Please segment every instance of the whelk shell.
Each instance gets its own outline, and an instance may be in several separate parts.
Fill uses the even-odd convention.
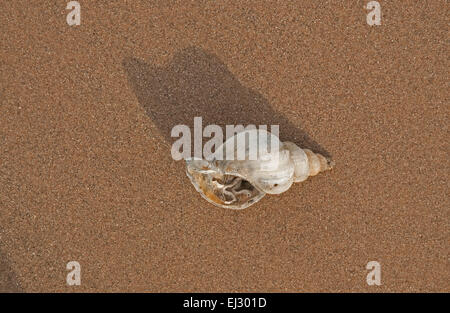
[[[262,129],[250,129],[239,133],[225,141],[214,153],[206,159],[186,159],[187,167],[186,172],[192,183],[201,196],[211,203],[222,208],[243,209],[257,202],[266,194],[279,194],[289,189],[294,182],[302,182],[310,176],[314,176],[333,167],[333,162],[323,156],[308,149],[303,149],[291,142],[281,142],[278,137]],[[255,148],[258,153],[252,157],[252,152]],[[243,154],[244,158],[237,157],[239,153]],[[220,152],[224,157],[218,158]]]

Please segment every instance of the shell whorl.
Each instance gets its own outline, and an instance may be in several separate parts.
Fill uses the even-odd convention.
[[[293,162],[294,166],[294,182],[301,182],[305,180],[310,176],[314,176],[321,172],[332,169],[334,163],[319,153],[315,153],[308,149],[303,149],[299,147],[295,144],[291,142],[284,142],[283,145],[288,149],[290,153],[290,157]]]

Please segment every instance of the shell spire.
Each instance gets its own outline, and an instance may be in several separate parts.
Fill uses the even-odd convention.
[[[310,176],[314,176],[321,172],[333,169],[334,162],[328,159],[319,153],[315,153],[308,149],[303,149],[299,147],[295,144],[287,141],[288,142],[283,142],[284,147],[288,149],[290,153],[290,157],[294,164],[294,182],[301,182],[305,180]]]

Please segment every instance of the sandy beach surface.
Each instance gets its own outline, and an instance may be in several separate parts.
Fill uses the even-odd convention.
[[[0,12],[0,291],[47,292],[414,292],[450,292],[449,241],[449,98],[448,1],[381,1],[382,25],[368,26],[364,1],[81,1],[81,26],[68,26],[66,1],[16,1],[2,1]],[[185,175],[185,163],[172,160],[170,130],[177,124],[193,125],[194,116],[201,116],[204,124],[280,124],[280,137],[331,157],[336,163],[335,169],[312,178],[277,196],[267,196],[246,210],[236,211],[214,207],[199,196]],[[81,266],[81,286],[66,285],[67,262],[76,260]],[[381,286],[369,286],[366,281],[368,261],[377,261],[381,266]]]

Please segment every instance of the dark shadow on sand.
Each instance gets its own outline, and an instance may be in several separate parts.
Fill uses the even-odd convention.
[[[20,286],[18,282],[15,274],[12,270],[10,266],[7,258],[5,254],[0,250],[0,293],[20,293],[24,292]]]
[[[303,148],[308,148],[325,156],[330,157],[329,153],[303,131],[300,126],[292,124],[284,114],[276,111],[262,95],[242,85],[219,58],[196,47],[191,47],[176,53],[167,66],[157,67],[135,58],[126,58],[122,63],[128,78],[129,83],[139,102],[145,109],[148,115],[159,129],[169,143],[173,142],[177,139],[170,136],[173,126],[181,124],[188,125],[192,131],[194,118],[198,116],[203,118],[203,127],[210,124],[215,124],[223,127],[225,138],[225,125],[266,125],[270,132],[270,125],[280,124],[280,140],[285,141],[291,141]]]

